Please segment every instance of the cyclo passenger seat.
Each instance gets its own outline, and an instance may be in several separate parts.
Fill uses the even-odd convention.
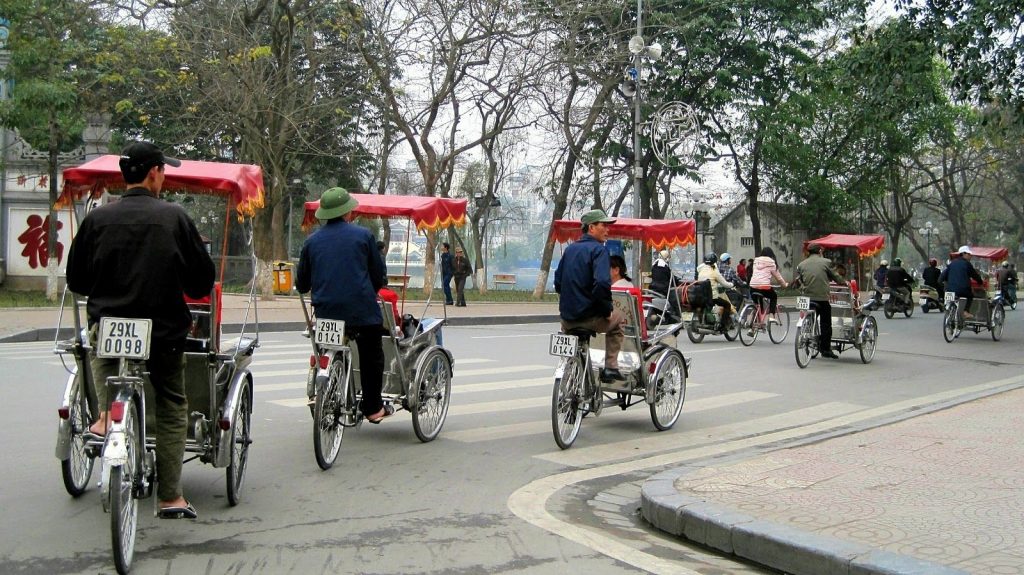
[[[568,335],[578,336],[581,340],[587,341],[597,335],[597,331],[586,328],[579,327],[569,329],[565,333]]]

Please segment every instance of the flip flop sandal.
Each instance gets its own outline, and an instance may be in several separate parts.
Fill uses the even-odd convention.
[[[386,418],[394,414],[396,409],[391,405],[384,405],[383,409],[385,414],[375,419],[369,418],[366,420],[373,424],[378,424],[382,422]]]
[[[190,502],[186,502],[186,506],[182,507],[180,506],[161,508],[158,511],[157,516],[161,519],[196,519],[198,515],[196,510]]]

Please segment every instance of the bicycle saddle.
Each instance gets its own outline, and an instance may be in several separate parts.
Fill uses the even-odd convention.
[[[572,335],[580,337],[589,339],[597,335],[597,332],[593,330],[586,328],[578,327],[576,328],[572,328],[565,332],[568,335]]]

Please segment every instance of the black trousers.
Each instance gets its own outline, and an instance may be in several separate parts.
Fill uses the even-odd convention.
[[[832,314],[831,305],[828,300],[813,300],[819,320],[820,333],[819,342],[819,350],[830,350],[832,338]]]
[[[382,337],[385,333],[383,326],[355,326],[346,328],[348,337],[355,340],[359,359],[360,379],[362,394],[360,409],[364,415],[374,415],[382,409],[383,403],[381,396],[383,379],[384,361],[384,356],[382,344]]]
[[[752,288],[752,294],[759,294],[766,299],[769,305],[769,313],[776,313],[777,307],[777,294],[774,289],[760,289]]]

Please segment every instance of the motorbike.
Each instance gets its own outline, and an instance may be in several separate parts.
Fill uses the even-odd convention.
[[[909,294],[902,295],[898,292],[887,287],[882,290],[883,308],[883,313],[887,319],[891,319],[898,313],[902,312],[908,318],[912,316],[915,307]]]
[[[734,313],[729,315],[723,313],[723,308],[717,305],[711,305],[696,309],[691,312],[682,312],[681,321],[685,322],[687,335],[692,343],[701,343],[706,335],[722,335],[729,341],[735,341],[739,335],[739,323]]]
[[[1015,310],[1017,306],[1017,294],[1016,281],[1012,281],[1007,284],[1005,291],[1004,303],[1009,306],[1010,309]]]
[[[931,286],[924,285],[920,288],[918,304],[919,304],[923,313],[927,313],[934,309],[944,313],[945,309],[945,305],[935,288]]]

